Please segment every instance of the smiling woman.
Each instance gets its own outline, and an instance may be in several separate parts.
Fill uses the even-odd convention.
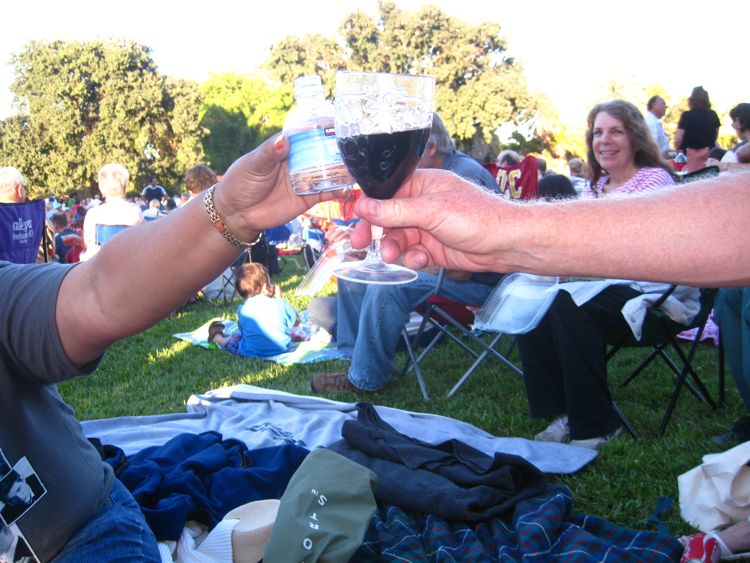
[[[597,448],[622,434],[622,425],[613,404],[607,381],[605,334],[630,330],[621,311],[626,304],[643,297],[643,288],[637,283],[620,280],[590,282],[586,291],[592,291],[591,299],[575,301],[569,291],[560,291],[537,327],[525,334],[517,334],[517,343],[522,362],[526,388],[532,417],[553,419],[548,427],[535,436],[535,440],[565,442],[582,447]],[[614,191],[620,195],[652,191],[674,182],[667,165],[662,159],[641,113],[633,104],[618,99],[594,106],[589,115],[586,138],[590,166],[593,172],[592,183],[582,197],[606,197]],[[663,292],[667,286],[662,285],[652,291]]]
[[[614,191],[630,193],[649,190],[657,186],[669,185],[674,183],[669,166],[662,158],[640,111],[631,103],[621,100],[613,100],[595,106],[589,114],[586,137],[589,165],[593,173],[591,185],[587,194],[595,197]]]

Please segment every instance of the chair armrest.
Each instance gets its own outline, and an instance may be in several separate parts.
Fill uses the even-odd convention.
[[[674,291],[677,286],[672,284],[661,296],[661,297],[652,304],[651,308],[658,309]]]

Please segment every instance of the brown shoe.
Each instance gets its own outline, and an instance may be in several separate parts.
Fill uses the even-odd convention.
[[[311,388],[313,392],[322,393],[335,393],[351,391],[354,392],[359,391],[348,379],[346,371],[341,373],[327,374],[323,373],[317,374],[311,379]]]

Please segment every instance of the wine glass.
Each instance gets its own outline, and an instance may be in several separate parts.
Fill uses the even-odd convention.
[[[413,75],[373,72],[355,72],[344,71],[336,73],[335,128],[337,141],[344,164],[365,194],[375,199],[389,199],[416,168],[426,145],[432,125],[434,78],[426,75]],[[399,284],[414,281],[418,276],[413,270],[397,265],[384,263],[381,256],[382,227],[372,226],[372,240],[365,259],[338,269],[334,272],[337,277],[355,282],[381,284]]]

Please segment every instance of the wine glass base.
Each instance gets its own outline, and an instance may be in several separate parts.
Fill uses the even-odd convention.
[[[417,272],[399,265],[382,263],[378,263],[373,265],[366,264],[366,260],[350,263],[345,266],[334,271],[334,276],[351,282],[386,285],[393,285],[409,283],[415,281],[418,277]]]

